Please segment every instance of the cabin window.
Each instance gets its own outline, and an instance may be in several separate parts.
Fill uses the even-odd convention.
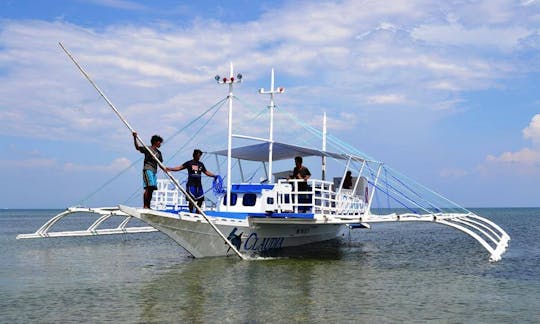
[[[274,203],[274,198],[272,197],[267,197],[267,204],[269,205],[273,205]]]
[[[232,193],[231,196],[231,205],[229,206],[235,206],[237,201],[237,195],[236,193]],[[225,194],[223,198],[223,205],[226,206],[227,204],[227,194]]]
[[[250,193],[245,193],[243,197],[243,206],[255,206],[256,200],[256,194]]]

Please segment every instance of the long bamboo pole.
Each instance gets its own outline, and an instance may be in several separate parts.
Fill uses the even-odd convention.
[[[142,144],[147,151],[174,184],[176,188],[182,192],[191,203],[195,206],[197,210],[216,232],[237,255],[240,259],[245,260],[248,258],[238,251],[238,250],[224,235],[197,204],[193,198],[183,189],[175,178],[168,172],[163,164],[148,147],[144,143],[137,133],[136,138],[137,141]],[[80,71],[91,84],[94,88],[107,103],[109,106],[119,118],[132,133],[136,133],[134,129],[122,115],[119,111],[106,96],[79,64],[60,41],[59,45]]]

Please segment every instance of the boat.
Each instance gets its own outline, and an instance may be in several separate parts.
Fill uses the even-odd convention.
[[[227,168],[224,178],[218,177],[212,183],[212,193],[216,198],[213,204],[208,200],[194,212],[188,209],[189,199],[179,180],[167,172],[167,178],[158,180],[158,190],[154,192],[151,209],[124,205],[96,208],[72,207],[54,217],[34,233],[20,235],[16,238],[34,238],[97,235],[159,231],[165,234],[196,258],[236,255],[243,259],[263,256],[273,251],[335,239],[353,230],[370,228],[374,224],[384,222],[427,222],[449,226],[472,237],[488,252],[490,261],[499,261],[507,248],[510,237],[500,226],[490,220],[456,204],[388,167],[385,163],[369,157],[344,142],[326,136],[326,123],[323,124],[321,148],[274,141],[274,123],[275,95],[285,93],[283,88],[274,86],[274,71],[272,70],[269,90],[260,89],[258,93],[270,96],[268,138],[233,133],[233,84],[243,81],[241,75],[234,76],[232,63],[227,77],[216,76],[217,83],[229,86],[227,99],[229,104],[226,148],[205,153],[217,160],[226,159]],[[309,179],[291,179],[291,170],[274,172],[275,165],[281,161],[291,161],[298,156],[320,162],[320,172],[313,171]],[[80,212],[98,214],[99,218],[84,231],[51,231],[54,225],[68,215]],[[243,162],[261,164],[262,176],[256,180],[252,177],[247,181],[242,173]],[[111,217],[120,217],[124,219],[118,226],[106,229],[100,227]],[[352,175],[352,185],[345,189],[343,183],[348,170]],[[388,208],[374,207],[374,199],[388,201]],[[238,139],[254,143],[234,147],[233,141]],[[147,226],[127,226],[134,219],[144,222]],[[332,142],[340,149],[332,151],[326,148],[327,140]],[[339,166],[341,171],[327,170],[328,165]],[[237,169],[233,169],[233,161],[237,162]],[[338,175],[328,180],[328,174]]]

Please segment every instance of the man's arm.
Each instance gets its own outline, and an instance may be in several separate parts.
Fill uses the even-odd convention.
[[[310,178],[311,174],[308,168],[304,167],[302,169],[298,171],[298,179],[302,179],[306,181]]]
[[[136,149],[136,150],[141,152],[141,148],[138,144],[137,139],[137,133],[135,132],[133,132],[134,145]]]
[[[184,165],[179,165],[181,166],[171,167],[166,167],[166,171],[180,171],[186,168],[185,167]]]

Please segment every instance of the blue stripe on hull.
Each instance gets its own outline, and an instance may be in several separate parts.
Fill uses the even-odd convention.
[[[230,212],[225,212],[209,211],[205,213],[209,216],[216,217],[239,219],[246,219],[247,217],[266,218],[264,217],[277,218],[297,218],[310,219],[314,218],[314,214],[310,213],[252,213]]]
[[[248,217],[263,218],[269,217],[270,218],[290,218],[311,219],[315,218],[313,213],[254,213],[232,212],[206,211],[206,215],[213,217],[217,217],[233,219],[247,219]],[[174,210],[170,209],[166,210],[160,210],[163,212],[167,212],[177,214],[180,212],[189,212],[188,208],[183,208],[179,210]]]

